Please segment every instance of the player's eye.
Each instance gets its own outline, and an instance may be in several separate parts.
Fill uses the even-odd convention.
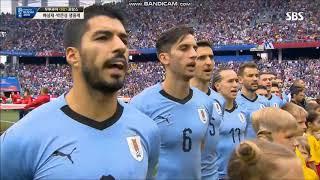
[[[201,60],[205,60],[205,56],[199,56],[197,59],[203,61]]]
[[[96,40],[100,40],[104,41],[109,39],[109,37],[105,36],[100,36],[96,38]]]
[[[126,38],[121,38],[122,42],[126,45],[128,45],[128,39]]]
[[[186,46],[182,46],[181,45],[180,50],[185,51],[189,50],[188,49],[188,47]]]

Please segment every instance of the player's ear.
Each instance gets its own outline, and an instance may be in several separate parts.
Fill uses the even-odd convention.
[[[216,89],[218,92],[222,89],[221,88],[220,82],[217,82],[212,85],[216,88]]]
[[[243,82],[243,80],[241,76],[238,76],[239,83],[242,84]]]
[[[78,49],[74,47],[68,47],[66,50],[66,57],[68,64],[69,64],[73,67],[79,67],[80,63],[80,57]]]
[[[169,54],[167,53],[161,52],[163,53],[160,53],[158,54],[158,58],[162,65],[163,64],[165,66],[167,66],[169,63]]]

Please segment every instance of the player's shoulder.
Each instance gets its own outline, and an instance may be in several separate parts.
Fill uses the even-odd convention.
[[[60,126],[59,122],[57,122],[59,119],[59,113],[61,114],[60,108],[63,106],[64,101],[60,97],[40,106],[33,110],[16,123],[6,130],[2,136],[7,139],[9,138],[10,142],[14,142],[18,139],[21,144],[26,144],[31,143],[36,144],[41,141],[45,137],[47,137],[50,132],[54,133],[53,125]]]
[[[145,114],[140,111],[130,104],[123,103],[119,103],[123,106],[123,113],[122,115],[125,120],[126,120],[126,124],[132,128],[139,130],[142,130],[143,132],[152,133],[158,133],[158,128],[155,122],[149,117]]]
[[[245,100],[245,99],[242,93],[240,92],[242,91],[238,91],[236,98],[237,103],[238,102],[241,102]]]
[[[191,87],[191,88],[193,92],[193,96],[197,98],[199,98],[208,99],[208,95],[202,91],[195,87]]]
[[[161,84],[159,83],[156,84],[146,88],[138,94],[132,98],[130,102],[134,102],[135,103],[141,101],[145,101],[146,99],[144,98],[149,98],[148,101],[149,99],[149,101],[153,99],[152,97],[151,99],[150,96],[154,96],[158,94],[161,90]]]
[[[11,127],[14,128],[20,128],[28,130],[28,128],[32,128],[33,129],[38,126],[46,126],[50,120],[55,120],[57,116],[56,115],[56,114],[61,113],[60,108],[65,104],[64,97],[59,97],[59,98],[52,100],[51,101],[40,106],[30,112],[20,120]]]

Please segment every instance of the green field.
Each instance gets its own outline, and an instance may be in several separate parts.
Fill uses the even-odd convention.
[[[17,110],[1,110],[0,116],[1,124],[0,123],[1,134],[8,128],[13,124],[19,120],[19,111]]]

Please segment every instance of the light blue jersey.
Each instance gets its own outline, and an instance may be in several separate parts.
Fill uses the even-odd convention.
[[[228,110],[226,108],[224,115],[223,120],[220,125],[219,130],[219,140],[217,144],[217,161],[218,167],[219,179],[226,179],[227,177],[227,168],[230,157],[234,149],[239,143],[245,139],[245,133],[247,125],[247,121],[248,117],[246,113],[234,102],[234,105],[232,109]]]
[[[214,180],[218,179],[218,171],[217,156],[217,152],[216,148],[219,138],[219,128],[223,118],[225,104],[225,100],[223,96],[212,89],[210,87],[209,90],[207,94],[209,96],[210,100],[213,105],[212,117],[209,123],[209,128],[206,136],[205,147],[202,153],[202,162],[201,166],[202,174],[202,179],[205,180]]]
[[[251,139],[256,138],[256,134],[252,126],[252,122],[251,117],[252,113],[261,109],[269,106],[269,103],[265,97],[258,95],[257,95],[255,99],[251,100],[249,99],[241,93],[240,93],[237,95],[236,102],[241,109],[245,109],[244,110],[249,117],[249,119],[247,122],[246,137],[247,139]]]
[[[269,102],[269,106],[272,107],[276,107],[281,108],[287,103],[279,97],[274,94],[271,94],[273,95],[269,98],[267,98],[268,102]]]
[[[155,123],[146,116],[134,108],[126,104],[118,103],[116,113],[108,119],[102,122],[98,122],[83,116],[72,110],[66,103],[64,95],[55,100],[41,106],[30,113],[7,130],[1,137],[1,179],[19,180],[26,179],[49,179],[47,180],[59,179],[148,179],[152,177],[158,161],[160,146],[160,136],[159,131]]]
[[[213,108],[206,94],[196,88],[191,88],[188,96],[184,99],[180,100],[167,94],[162,88],[162,83],[155,84],[157,85],[149,87],[133,98],[130,103],[134,105],[138,109],[154,120],[157,124],[160,130],[161,138],[160,155],[158,168],[157,179],[201,179],[201,144],[204,142],[206,133],[208,129],[208,123],[211,118]]]

